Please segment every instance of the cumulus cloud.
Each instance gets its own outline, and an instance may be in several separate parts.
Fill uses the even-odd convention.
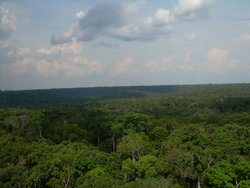
[[[207,62],[203,64],[202,68],[204,72],[205,71],[217,73],[220,73],[225,71],[234,70],[240,67],[240,61],[239,59],[235,59],[230,57],[230,51],[227,49],[215,48],[213,48],[209,50],[206,55]]]
[[[101,36],[106,36],[120,40],[129,41],[141,40],[140,41],[154,40],[162,36],[165,36],[173,30],[173,26],[170,24],[174,22],[174,18],[170,11],[163,9],[158,9],[153,16],[144,19],[139,23],[126,23],[126,16],[132,12],[127,10],[133,8],[124,8],[124,6],[115,4],[107,3],[101,3],[103,4],[98,4],[87,12],[86,14],[83,12],[77,12],[76,15],[77,20],[72,25],[68,32],[59,37],[52,37],[51,44],[60,44],[65,43],[70,41],[74,38],[81,41],[91,41]]]
[[[148,26],[152,27],[153,26],[164,26],[169,24],[173,22],[174,21],[174,17],[171,15],[169,10],[162,9],[158,9],[153,16],[154,17],[148,17],[145,22],[145,25]]]
[[[194,20],[209,15],[210,12],[214,4],[215,0],[179,0],[179,1],[172,11],[161,8],[157,9],[153,15],[143,18],[140,16],[136,17],[142,7],[146,2],[142,0],[127,4],[101,3],[96,5],[87,12],[81,11],[76,12],[76,18],[69,30],[60,36],[52,36],[51,40],[51,44],[55,45],[69,42],[74,38],[81,41],[92,41],[99,37],[103,36],[113,38],[124,41],[150,41],[158,39],[158,38],[168,36],[173,31],[175,20]],[[195,33],[191,33],[184,36],[186,40],[191,41],[198,39]]]
[[[174,18],[170,13],[168,10],[162,9],[158,9],[152,17],[149,17],[145,19],[141,25],[131,24],[124,25],[120,27],[113,28],[109,28],[107,31],[107,35],[114,38],[121,40],[130,41],[136,41],[134,40],[141,41],[149,41],[158,39],[160,37],[168,35],[169,33],[173,31],[173,27],[171,24],[174,20]]]
[[[76,13],[76,17],[82,19],[86,14],[82,11],[80,11]]]
[[[64,76],[72,78],[73,77],[79,77],[94,73],[94,74],[98,74],[102,72],[105,67],[103,64],[97,61],[92,61],[85,58],[81,56],[78,56],[76,61],[70,57],[65,59],[62,59],[58,58],[58,59],[54,58],[50,60],[43,59],[31,58],[23,59],[18,61],[13,64],[12,65],[14,73],[20,74],[34,72],[42,76]]]
[[[120,6],[115,4],[107,3],[103,3],[101,4],[97,4],[96,6],[89,10],[89,11],[85,18],[80,20],[80,27],[84,29],[87,28],[91,27],[96,28],[103,28],[113,26],[118,26],[122,24],[123,20],[122,14],[122,10]]]
[[[167,25],[164,27],[157,28],[144,26],[130,25],[125,25],[125,26],[118,28],[114,28],[109,30],[108,35],[109,36],[116,39],[126,41],[150,41],[158,39],[158,38],[166,36],[173,31],[173,26],[169,25]]]
[[[172,64],[177,57],[176,54],[172,53],[174,54],[167,55],[169,56],[164,57],[161,63],[164,65],[167,65],[168,66]]]
[[[30,53],[31,51],[31,49],[29,48],[18,48],[16,52],[18,56],[24,56]]]
[[[111,48],[115,48],[119,46],[117,43],[113,43],[104,41],[99,41],[99,42],[93,45],[93,47],[99,47],[102,46],[100,47]]]
[[[190,64],[190,62],[177,62],[178,57],[177,56],[177,55],[173,53],[174,54],[170,54],[164,57],[162,60],[158,61],[152,59],[148,61],[145,65],[146,70],[147,70],[151,72],[169,72],[173,73],[184,72],[190,72],[194,70],[193,64]]]
[[[76,39],[74,39],[70,42],[72,43],[64,43],[59,45],[53,46],[49,48],[42,48],[37,50],[38,53],[41,54],[47,55],[56,54],[66,54],[71,53],[76,54],[82,52],[82,46],[80,45],[79,44]]]
[[[241,40],[248,41],[250,41],[250,34],[243,34],[240,36]]]
[[[173,54],[168,55],[164,57],[161,61],[157,62],[157,61],[152,59],[147,62],[145,66],[148,70],[153,71],[168,71],[172,70],[174,65],[174,61],[176,58],[176,54],[173,53]]]
[[[179,18],[180,19],[189,20],[193,20],[206,16],[210,13],[211,8],[213,7],[214,3],[215,0],[179,0],[179,2],[178,4],[175,8],[175,16]]]
[[[23,58],[25,56],[29,55],[31,53],[31,49],[29,48],[19,47],[16,43],[11,41],[5,40],[6,41],[2,41],[0,47],[0,63],[5,64],[11,63],[16,61],[16,59]]]
[[[3,40],[9,38],[13,31],[15,31],[16,27],[16,18],[14,16],[10,14],[9,10],[3,7],[0,7],[0,40]]]
[[[184,58],[184,62],[189,63],[187,62],[191,62],[193,58],[192,55],[193,51],[189,49],[190,50],[187,50]]]
[[[206,56],[208,61],[211,62],[227,62],[229,57],[229,50],[225,49],[217,48],[213,48],[208,51]]]
[[[42,76],[58,76],[75,77],[79,77],[84,76],[90,74],[100,74],[105,69],[105,65],[99,61],[95,60],[88,59],[81,54],[83,54],[83,50],[76,40],[74,40],[70,43],[58,45],[40,49],[34,50],[28,48],[18,47],[17,43],[10,42],[6,42],[1,45],[1,49],[5,53],[0,52],[0,61],[5,60],[4,62],[11,68],[14,74],[24,74],[28,73],[35,74]]]
[[[197,39],[197,35],[195,33],[192,33],[184,35],[184,38],[188,41],[193,41]]]
[[[30,69],[30,65],[32,65],[33,59],[31,58],[27,58],[29,57],[26,58],[18,59],[14,62],[11,65],[13,73],[17,74],[21,74],[31,71]]]
[[[145,65],[145,68],[150,71],[154,71],[159,69],[160,64],[155,60],[154,59],[150,59]]]
[[[129,57],[127,57],[121,62],[116,64],[111,73],[112,76],[123,75],[121,74],[129,73],[138,72],[134,69],[133,64],[134,61],[133,58]]]
[[[57,44],[64,43],[69,41],[73,38],[77,38],[77,40],[85,41],[89,41],[92,40],[101,35],[104,35],[106,28],[113,27],[117,27],[123,24],[123,14],[122,7],[118,5],[109,3],[101,3],[92,8],[85,14],[85,13],[81,11],[76,13],[77,20],[76,23],[74,23],[69,32],[58,38],[52,37],[51,42],[53,44]]]
[[[136,2],[130,3],[129,3],[122,5],[122,8],[125,13],[134,13],[140,11],[142,7],[146,4],[146,1],[144,0],[137,0]]]
[[[179,56],[178,56],[174,53],[166,56],[160,60],[151,59],[145,64],[144,69],[145,71],[149,71],[155,73],[159,73],[163,72],[170,73],[185,73],[189,72],[207,74],[218,74],[238,71],[242,70],[240,59],[231,57],[230,51],[228,49],[216,48],[212,48],[206,52],[204,59],[204,63],[199,63],[194,61],[193,56],[193,51],[191,50],[187,50],[183,57]]]

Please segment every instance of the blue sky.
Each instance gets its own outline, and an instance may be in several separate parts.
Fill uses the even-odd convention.
[[[35,0],[0,0],[0,90],[7,90],[79,87],[136,85],[224,83],[250,82],[250,1],[244,0],[190,0],[148,1],[144,0],[132,1],[124,0],[120,1],[92,0],[45,0],[41,1]]]

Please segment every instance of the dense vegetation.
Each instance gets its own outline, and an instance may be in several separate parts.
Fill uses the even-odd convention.
[[[21,91],[0,91],[0,164],[0,187],[82,187],[105,188],[111,187],[136,188],[145,187],[149,188],[212,187],[233,187],[246,188],[250,187],[250,84],[231,84],[227,85],[167,86],[149,86],[106,88],[91,88]]]
[[[249,90],[250,92],[250,84],[224,84],[216,85],[211,84],[207,85],[192,85],[152,86],[141,86],[107,87],[85,88],[59,89],[49,89],[33,90],[11,91],[0,91],[0,107],[40,107],[46,107],[51,105],[66,104],[77,104],[92,100],[115,99],[124,99],[143,98],[149,96],[156,95],[158,96],[164,94],[178,96],[186,96],[221,97],[250,97]]]

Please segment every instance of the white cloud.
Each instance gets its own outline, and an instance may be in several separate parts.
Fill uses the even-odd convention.
[[[173,27],[171,24],[174,20],[174,18],[170,13],[168,10],[162,9],[158,9],[152,17],[148,17],[143,23],[142,25],[138,25],[132,24],[126,25],[119,27],[115,28],[111,28],[107,30],[107,35],[114,38],[121,40],[130,41],[136,41],[134,40],[141,41],[148,41],[155,40],[161,37],[167,36],[169,33],[173,31]]]
[[[161,63],[163,64],[161,65],[167,65],[168,66],[172,64],[177,57],[176,54],[172,53],[174,54],[167,55],[169,56],[164,57]]]
[[[3,40],[5,41],[1,41],[0,50],[0,64],[7,64],[15,62],[16,60],[20,60],[21,58],[25,58],[27,55],[31,53],[31,49],[29,48],[19,47],[15,42],[7,40]]]
[[[57,45],[52,47],[42,48],[38,50],[32,50],[28,48],[23,48],[17,47],[17,44],[13,43],[6,43],[4,53],[5,57],[0,57],[1,58],[9,59],[9,63],[8,66],[10,66],[14,74],[27,74],[27,73],[40,75],[41,76],[54,76],[79,77],[84,76],[90,74],[100,74],[105,69],[105,65],[100,62],[96,60],[92,60],[88,59],[82,55],[83,53],[82,47],[79,45],[77,41],[73,41],[70,43]],[[9,55],[11,58],[10,60]]]
[[[31,49],[29,48],[18,48],[17,51],[18,56],[24,56],[31,52]]]
[[[166,36],[173,31],[173,27],[171,25],[167,25],[163,27],[148,27],[148,25],[141,26],[133,25],[125,25],[125,26],[118,28],[112,28],[107,32],[108,36],[121,40],[128,41],[150,41],[158,39],[158,38]]]
[[[44,55],[49,55],[53,53],[50,49],[45,48],[41,48],[37,50],[38,53]]]
[[[159,73],[163,72],[170,73],[191,73],[191,72],[195,73],[210,74],[217,74],[229,72],[233,72],[242,70],[241,67],[241,63],[239,59],[231,57],[230,52],[228,49],[216,48],[210,48],[212,49],[208,50],[205,56],[204,63],[199,63],[194,61],[193,56],[193,51],[188,49],[183,57],[178,56],[174,53],[166,56],[162,59],[158,61],[154,59],[150,59],[145,65],[144,68],[145,71],[149,71],[155,73]]]
[[[174,21],[174,17],[171,15],[169,10],[162,9],[158,9],[155,13],[153,17],[148,17],[145,22],[145,25],[148,26],[152,27],[153,26],[164,26],[169,24],[173,22]]]
[[[22,74],[28,72],[29,70],[30,64],[31,66],[33,61],[32,58],[27,57],[27,58],[22,59],[18,59],[12,64],[11,65],[13,73],[18,74]]]
[[[128,41],[133,40],[139,39],[137,38],[141,36],[140,33],[141,35],[141,28],[137,27],[139,26],[133,25],[125,25],[125,26],[117,28],[110,28],[107,33],[108,33],[109,36],[119,39]]]
[[[106,29],[108,28],[115,27],[115,28],[120,26],[123,25],[124,14],[123,9],[120,5],[118,5],[111,3],[99,3],[88,11],[84,17],[78,17],[78,19],[73,24],[68,32],[63,34],[61,37],[52,37],[51,42],[51,44],[59,44],[68,42],[72,40],[72,38],[77,38],[77,40],[85,41],[89,41],[93,40],[99,36],[101,35],[105,35],[106,33]]]
[[[127,57],[121,62],[116,64],[112,71],[111,75],[114,76],[123,74],[128,73],[132,73],[137,71],[133,68],[133,60],[134,62],[133,58],[129,57]]]
[[[136,2],[124,4],[122,7],[123,11],[126,13],[132,13],[140,11],[142,7],[146,4],[146,1],[144,0],[137,0]]]
[[[81,52],[82,51],[82,47],[77,40],[74,39],[70,42],[72,43],[65,43],[57,45],[47,48],[42,48],[37,50],[38,53],[46,55],[56,54],[63,53],[61,54],[70,53],[76,54]]]
[[[229,55],[229,50],[225,49],[217,48],[213,48],[208,51],[206,56],[208,61],[211,62],[219,62],[223,63],[228,61]]]
[[[66,61],[60,59],[56,60],[53,62],[53,66],[54,70],[58,73],[64,74],[68,77],[77,77],[84,76],[88,74],[96,73],[98,74],[102,72],[105,67],[103,64],[97,61],[92,61],[80,56],[75,56],[77,57],[70,57],[66,59]]]
[[[84,17],[85,17],[86,14],[84,13],[86,12],[80,11],[76,13],[76,17],[82,19]]]
[[[157,62],[156,60],[152,59],[147,62],[145,66],[148,70],[153,71],[170,71],[173,66],[173,61],[175,60],[176,56],[175,54],[171,54],[169,55],[168,55],[161,60],[162,61]]]
[[[230,51],[227,49],[215,48],[213,48],[209,50],[206,55],[207,62],[202,65],[201,68],[204,72],[209,72],[218,73],[225,72],[231,70],[231,71],[234,70],[234,71],[239,68],[240,68],[240,61],[239,59],[235,59],[230,57]]]
[[[241,40],[248,41],[250,41],[250,34],[243,34],[240,36]]]
[[[128,15],[135,10],[138,4],[127,6],[129,7],[114,4],[106,3],[101,3],[92,8],[82,17],[82,13],[78,12],[76,13],[77,17],[77,21],[73,23],[69,30],[60,37],[52,37],[51,44],[58,44],[70,42],[74,38],[81,41],[91,41],[97,38],[102,36],[106,36],[120,40],[127,41],[146,41],[158,39],[159,37],[163,37],[170,33],[173,29],[172,23],[174,22],[174,17],[169,10],[161,9],[156,10],[153,16],[143,19],[135,23],[126,23],[126,19]]]
[[[152,59],[148,61],[145,65],[146,70],[150,71],[151,72],[166,72],[177,73],[190,72],[194,70],[194,68],[193,64],[190,64],[190,62],[177,62],[178,57],[177,56],[177,55],[173,53],[174,54],[170,54],[164,57],[161,61],[157,61]]]
[[[185,73],[194,71],[195,69],[195,65],[194,64],[186,63],[182,63],[178,65],[178,69],[176,69],[181,71],[179,72],[185,72]]]
[[[192,33],[184,35],[184,38],[188,41],[193,41],[197,39],[197,35],[195,33]]]
[[[209,14],[212,7],[214,3],[214,0],[179,0],[179,2],[177,6],[175,8],[175,14],[178,18],[186,20],[194,20],[205,16]]]
[[[184,58],[184,62],[189,63],[187,62],[191,62],[193,58],[192,55],[193,51],[189,49],[190,50],[187,50]]]
[[[0,7],[0,40],[6,39],[10,37],[11,33],[16,30],[16,20],[15,16],[11,15],[8,9],[4,8],[5,7]]]
[[[57,58],[53,58],[49,60],[42,59],[38,59],[34,57],[32,58],[27,58],[19,60],[12,64],[13,72],[16,74],[31,73],[29,72],[36,73],[42,76],[58,76],[75,77],[79,77],[94,73],[94,74],[98,74],[102,72],[105,67],[102,63],[99,62],[94,60],[94,61],[89,60],[83,57],[77,57],[77,61],[74,60],[75,56],[74,58],[70,57],[65,59]]]
[[[33,59],[33,61],[31,63],[36,72],[40,75],[45,76],[49,76],[50,74],[54,74],[58,71],[53,67],[54,64],[45,60],[39,60],[35,62],[35,59]]]
[[[160,65],[159,64],[156,60],[152,59],[151,59],[145,64],[145,68],[151,71],[153,71],[158,70]]]
[[[240,60],[238,59],[231,59],[229,63],[230,68],[232,69],[236,69],[240,68],[241,64]]]
[[[150,71],[166,71],[170,72],[174,70],[175,69],[175,65],[174,61],[175,61],[177,57],[176,54],[172,53],[174,54],[170,54],[164,57],[161,61],[157,62],[157,61],[152,59],[147,62],[145,66],[145,68],[149,70]]]

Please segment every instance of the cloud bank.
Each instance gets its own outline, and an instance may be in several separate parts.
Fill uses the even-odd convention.
[[[105,65],[96,60],[89,59],[84,56],[82,47],[75,40],[70,43],[53,46],[45,48],[41,48],[37,50],[33,50],[29,48],[22,48],[18,47],[16,43],[5,42],[1,46],[1,50],[4,51],[0,58],[1,62],[6,64],[11,67],[12,72],[15,74],[24,74],[28,73],[42,76],[63,77],[79,77],[84,76],[90,74],[99,74],[105,69]]]
[[[158,39],[158,38],[168,36],[174,29],[174,24],[176,20],[183,21],[193,21],[209,15],[214,4],[215,0],[179,0],[177,4],[172,11],[163,8],[157,9],[152,16],[141,18],[139,22],[133,22],[133,20],[127,21],[127,17],[132,15],[136,16],[135,12],[138,12],[145,3],[145,1],[139,1],[134,3],[121,5],[112,3],[102,3],[98,4],[85,13],[83,10],[76,13],[76,19],[67,32],[58,37],[53,36],[51,39],[51,44],[54,45],[69,42],[73,39],[81,41],[92,41],[99,37],[104,36],[124,41],[150,41]],[[196,34],[192,33],[189,35],[185,36],[186,40],[196,40]]]
[[[175,16],[181,19],[189,21],[195,20],[209,15],[212,7],[213,7],[215,0],[179,0],[179,2],[177,6],[174,8]]]
[[[246,41],[250,41],[250,34],[243,34],[240,36],[241,40]]]
[[[129,57],[126,57],[123,61],[116,64],[112,71],[110,75],[113,76],[117,76],[128,73],[133,73],[138,72],[134,69],[133,64],[134,61],[133,58]]]
[[[3,7],[0,7],[0,40],[8,39],[11,36],[12,32],[16,30],[16,18],[14,16],[10,14],[9,10]]]
[[[113,4],[111,3],[101,3],[90,9],[87,13],[80,11],[76,13],[76,21],[72,25],[68,32],[59,37],[52,37],[51,42],[54,45],[63,43],[68,42],[74,39],[81,41],[91,41],[101,36],[105,36],[119,40],[126,41],[145,41],[154,40],[164,36],[168,35],[173,29],[172,23],[175,21],[174,17],[169,10],[161,9],[156,10],[153,15],[142,20],[138,23],[127,23],[126,21],[127,15],[135,12],[139,10],[137,3],[133,6]]]
[[[193,41],[197,39],[197,35],[195,33],[192,33],[184,35],[184,38],[188,41]]]
[[[207,60],[201,67],[204,72],[220,73],[224,72],[233,71],[237,71],[237,69],[239,69],[241,65],[240,66],[240,61],[239,59],[235,59],[231,57],[230,52],[228,49],[216,48],[212,48],[207,52],[206,56],[206,60]]]

